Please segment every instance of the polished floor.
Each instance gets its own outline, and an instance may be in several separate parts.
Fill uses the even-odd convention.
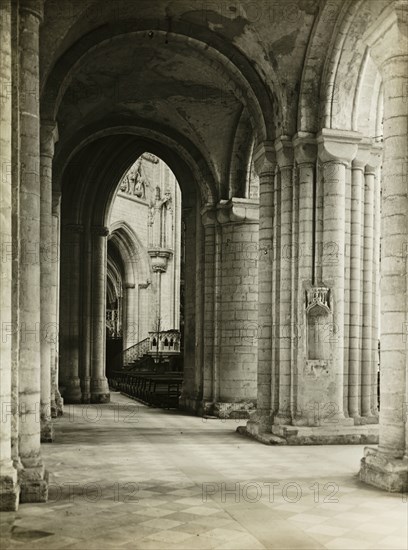
[[[269,447],[238,435],[234,430],[242,421],[206,419],[146,407],[114,392],[110,405],[68,406],[64,417],[57,420],[55,443],[44,445],[43,455],[50,474],[50,501],[45,504],[23,504],[17,513],[2,513],[2,538],[0,548],[39,549],[202,549],[359,549],[406,549],[408,545],[407,525],[408,505],[406,495],[386,493],[359,483],[357,472],[363,448],[359,446]]]

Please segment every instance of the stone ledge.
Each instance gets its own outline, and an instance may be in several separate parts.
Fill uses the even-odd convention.
[[[203,417],[212,417],[224,419],[249,419],[251,414],[256,410],[256,400],[248,400],[234,403],[232,402],[203,402],[202,405]]]
[[[249,421],[247,425],[238,427],[237,432],[252,438],[264,444],[273,445],[340,445],[347,444],[351,445],[374,444],[378,444],[378,426],[374,425],[364,426],[341,426],[336,429],[330,430],[326,428],[313,427],[313,428],[289,426],[273,426],[271,432],[262,431],[259,427],[258,423]]]
[[[239,434],[253,439],[263,444],[268,445],[287,445],[287,441],[284,439],[267,432],[263,432],[256,430],[248,430],[246,426],[238,426],[236,430]]]

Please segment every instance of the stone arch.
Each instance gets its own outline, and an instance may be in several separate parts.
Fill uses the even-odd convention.
[[[131,227],[125,222],[116,222],[110,226],[110,233],[109,240],[113,242],[119,251],[123,260],[125,282],[134,285],[141,283],[146,283],[151,277],[150,260],[146,249]]]
[[[95,172],[101,172],[101,165],[95,160],[101,158],[107,163],[107,157],[115,160],[111,163],[117,168],[114,175],[109,173],[106,180],[111,189],[111,199],[121,178],[132,164],[137,156],[148,150],[163,160],[171,169],[182,186],[184,181],[193,182],[198,186],[201,202],[215,202],[219,199],[220,191],[217,187],[215,172],[193,144],[175,132],[163,132],[162,128],[149,127],[145,124],[131,124],[126,120],[113,123],[90,128],[65,144],[61,144],[56,152],[54,168],[55,177],[53,181],[54,186],[57,190],[61,188],[64,175],[80,166],[86,166],[86,173],[81,167],[81,175],[84,182],[95,181]],[[77,199],[77,187],[83,196],[86,188],[73,175],[76,185],[69,194]],[[103,224],[107,221],[108,211],[104,212]],[[92,164],[82,159],[88,158],[94,159]],[[185,185],[183,191],[188,191]],[[111,185],[114,180],[116,185]]]
[[[300,86],[299,101],[297,121],[297,128],[299,132],[316,133],[319,129],[319,116],[321,84],[323,76],[324,64],[322,57],[322,52],[327,50],[333,36],[335,24],[339,14],[342,4],[337,2],[325,2],[320,5],[320,9],[313,26],[310,37],[305,57]]]
[[[227,69],[231,76],[230,83],[236,94],[248,104],[255,131],[258,135],[258,141],[273,138],[277,125],[273,111],[274,106],[278,116],[278,120],[282,126],[281,104],[276,98],[284,96],[280,93],[277,79],[270,83],[270,91],[266,88],[260,76],[246,57],[228,41],[206,29],[194,24],[180,21],[173,25],[171,37],[172,41],[181,41],[193,51],[204,53],[208,58],[211,65],[218,65],[218,70],[221,75]],[[164,39],[167,33],[158,27],[158,20],[150,19],[143,20],[139,18],[125,21],[116,21],[115,25],[107,25],[94,29],[86,35],[78,39],[57,61],[43,83],[41,103],[43,118],[52,120],[56,118],[61,100],[76,70],[81,65],[81,59],[89,53],[94,51],[101,45],[123,35],[147,37],[149,32]]]
[[[338,16],[334,33],[325,62],[320,91],[319,122],[319,128],[327,128],[343,130],[352,130],[361,132],[367,137],[375,137],[378,126],[377,118],[380,89],[380,79],[378,70],[372,60],[364,38],[365,30],[373,24],[381,12],[388,3],[382,0],[375,3],[365,0],[359,0],[355,2],[345,2]],[[369,130],[369,134],[364,133]]]
[[[250,122],[243,112],[242,112],[237,123],[234,139],[231,149],[231,156],[229,174],[229,191],[228,198],[237,197],[245,197],[250,168],[251,158],[254,141],[254,137]]]

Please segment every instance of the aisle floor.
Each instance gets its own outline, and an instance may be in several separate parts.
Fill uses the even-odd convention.
[[[207,419],[147,407],[118,393],[112,393],[112,401],[109,405],[67,406],[65,415],[55,422],[55,443],[43,445],[43,455],[50,477],[50,500],[44,504],[23,504],[16,513],[3,513],[1,519],[2,535],[1,548],[38,549],[169,549],[244,549],[406,549],[408,545],[407,525],[408,507],[406,495],[386,493],[360,483],[357,475],[363,446],[341,446],[277,447],[265,446],[237,434],[235,428],[244,421]]]

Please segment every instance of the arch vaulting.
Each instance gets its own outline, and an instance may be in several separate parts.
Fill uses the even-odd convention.
[[[142,441],[143,455],[127,453],[138,467],[159,439],[163,456],[180,463],[182,489],[154,470],[138,469],[139,480],[147,470],[166,502],[149,508],[152,517],[177,495],[177,524],[168,529],[174,544],[227,546],[216,514],[223,505],[224,469],[219,468],[219,485],[211,473],[211,502],[199,502],[197,515],[211,515],[211,538],[189,523],[197,495],[195,484],[205,485],[207,473],[219,467],[217,442],[222,439],[220,464],[261,442],[259,472],[272,459],[293,460],[292,445],[324,445],[324,475],[334,473],[345,484],[344,503],[355,490],[364,503],[368,493],[353,481],[354,471],[349,464],[337,471],[339,445],[368,445],[360,462],[360,481],[391,492],[408,491],[408,351],[408,175],[408,0],[0,0],[0,251],[2,334],[0,345],[0,394],[3,415],[0,424],[0,509],[16,511],[19,503],[46,502],[50,484],[43,456],[51,456],[62,480],[74,470],[85,479],[90,469],[77,467],[78,448],[60,462],[54,446],[43,448],[42,443],[68,443],[76,432],[64,410],[105,411],[118,420],[117,403],[134,397],[153,430],[116,423],[114,437]],[[292,517],[287,518],[288,546],[361,546],[362,534],[338,513],[342,534],[336,537],[328,523],[293,534]],[[193,457],[186,468],[183,439],[202,429],[212,446],[205,470]],[[234,502],[247,532],[241,543],[250,547],[277,546],[268,533],[256,540],[252,523],[262,511],[255,502],[250,512]],[[109,453],[100,450],[110,422],[85,426],[83,416],[79,429],[99,440],[92,471],[107,465]],[[371,522],[381,536],[378,547],[399,546],[394,527],[381,525]],[[26,536],[37,546],[52,528],[58,546],[60,530],[51,522]],[[153,529],[140,543],[161,545],[164,535],[152,533],[160,521],[144,519]],[[99,547],[106,542],[99,533],[103,505],[92,517]],[[145,408],[145,404],[181,409],[184,416]],[[237,459],[237,477],[257,473],[257,460],[246,471]],[[241,420],[235,434],[219,420]],[[8,537],[25,545],[20,527]],[[78,548],[83,541],[80,528],[77,540],[63,542]],[[59,517],[64,504],[43,515]],[[198,428],[193,415],[212,422]],[[162,415],[171,414],[170,425],[160,426]],[[250,438],[245,445],[235,444],[240,435]],[[312,514],[322,514],[316,499]],[[175,427],[182,417],[186,432]],[[395,511],[394,501],[382,500]]]

